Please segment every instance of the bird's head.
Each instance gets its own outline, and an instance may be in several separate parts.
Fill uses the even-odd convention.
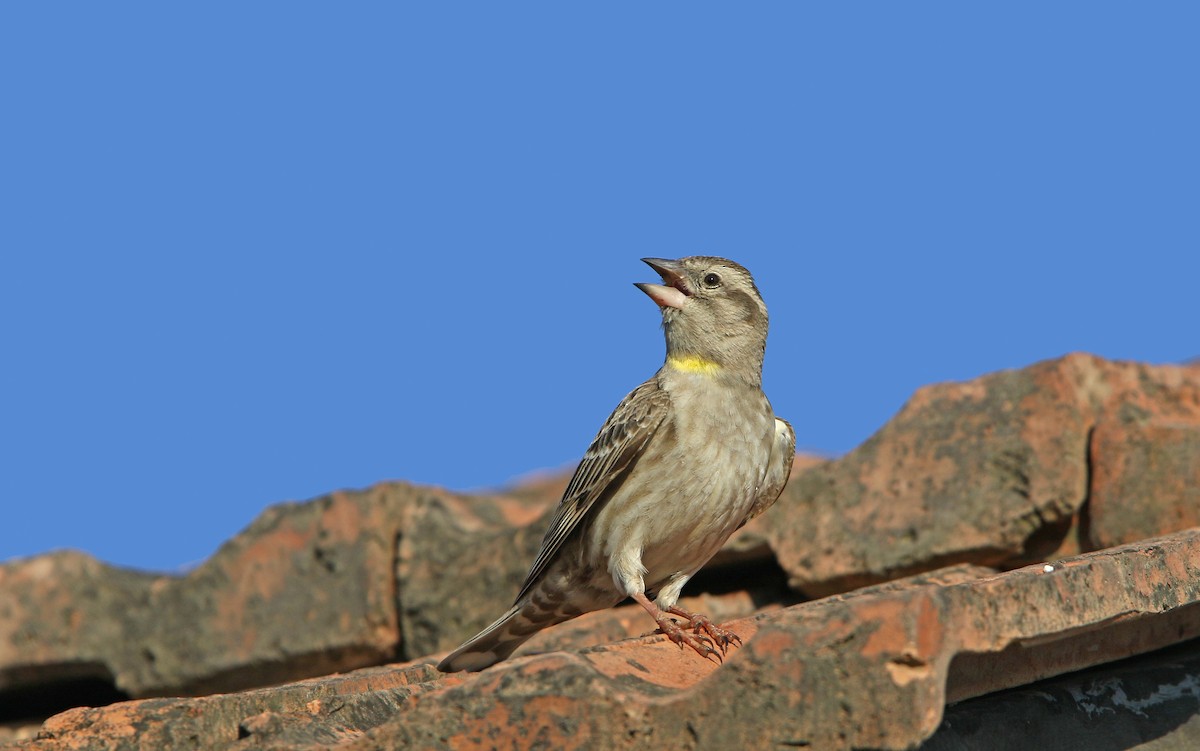
[[[660,306],[667,346],[667,364],[679,369],[712,373],[726,370],[756,379],[760,378],[768,324],[767,309],[748,270],[733,261],[716,257],[694,256],[675,260],[652,258],[641,259],[662,276],[662,284],[642,283],[636,285]]]

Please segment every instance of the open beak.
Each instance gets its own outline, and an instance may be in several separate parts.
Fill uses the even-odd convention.
[[[640,259],[661,275],[664,284],[639,283],[635,285],[644,292],[661,307],[682,308],[687,299],[692,293],[680,262],[673,260],[654,258],[645,258]]]

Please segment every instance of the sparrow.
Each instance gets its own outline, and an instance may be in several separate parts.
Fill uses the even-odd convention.
[[[741,638],[699,614],[676,607],[682,588],[736,530],[773,505],[787,484],[795,451],[795,434],[789,422],[775,416],[761,385],[768,325],[767,309],[748,269],[719,257],[695,256],[676,260],[642,258],[663,281],[636,285],[660,307],[667,352],[662,367],[621,401],[590,444],[554,512],[539,552],[510,610],[442,660],[438,666],[441,671],[480,670],[502,660],[538,631],[591,611],[609,608],[630,597],[646,610],[669,640],[718,661]]]

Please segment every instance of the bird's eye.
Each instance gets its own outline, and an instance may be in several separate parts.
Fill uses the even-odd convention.
[[[703,284],[710,289],[718,288],[721,284],[721,279],[718,274],[710,272],[703,277]]]

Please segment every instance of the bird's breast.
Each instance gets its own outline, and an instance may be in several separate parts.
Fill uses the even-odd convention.
[[[689,571],[702,565],[747,517],[769,463],[775,418],[762,392],[714,387],[706,390],[692,387],[672,390],[672,415],[661,425],[626,480],[601,511],[592,529],[593,543],[609,556],[628,556],[638,550],[649,582],[677,571]]]

